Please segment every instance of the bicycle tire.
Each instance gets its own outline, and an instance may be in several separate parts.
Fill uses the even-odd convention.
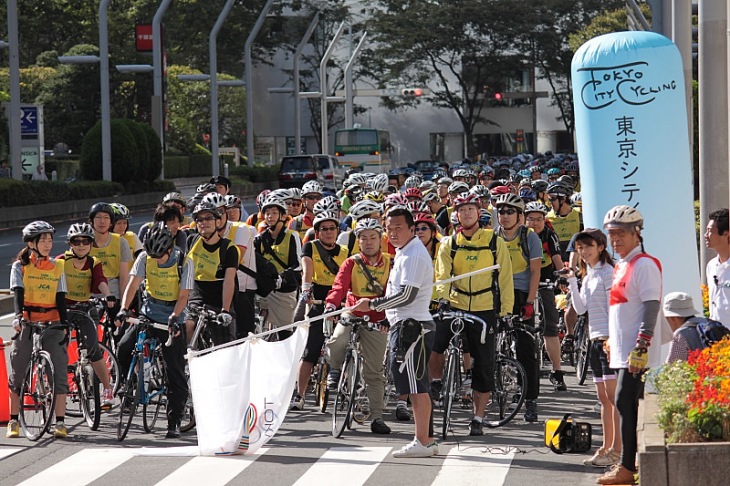
[[[319,363],[315,388],[315,395],[318,407],[321,413],[325,413],[327,408],[329,397],[329,390],[327,386],[327,378],[330,368],[328,363],[324,360]]]
[[[576,343],[576,347],[578,351],[578,357],[576,361],[576,372],[579,385],[584,385],[587,376],[590,360],[591,342],[584,326],[580,339]]]
[[[446,439],[448,431],[450,427],[450,418],[454,401],[456,397],[457,383],[457,378],[456,367],[459,365],[458,360],[458,354],[454,351],[449,351],[446,361],[445,372],[443,379],[442,398],[442,411],[443,415],[442,426],[442,439]]]
[[[55,415],[54,410],[56,398],[55,391],[54,368],[48,352],[42,351],[31,358],[25,372],[20,391],[20,400],[19,421],[25,437],[32,441],[36,441],[48,431]]]
[[[101,415],[101,405],[99,380],[90,364],[77,368],[77,376],[79,393],[79,397],[84,419],[91,430],[97,430],[99,426]]]
[[[122,387],[120,393],[120,400],[119,417],[117,425],[117,438],[120,442],[124,440],[129,430],[139,402],[140,386],[138,382],[138,374],[134,372],[134,365],[137,360],[133,358],[132,366],[130,375],[128,379]]]
[[[573,353],[573,360],[574,366],[578,366],[577,365],[580,355],[580,342],[582,341],[583,335],[587,334],[587,327],[585,319],[585,315],[580,315],[577,319],[575,324],[573,333],[574,337],[572,355]]]
[[[343,365],[334,402],[332,418],[332,433],[334,438],[339,438],[348,426],[351,419],[355,396],[357,383],[356,379],[357,369],[357,364],[355,360],[356,353],[351,349],[346,355],[345,361]]]
[[[495,389],[492,393],[492,400],[487,409],[483,423],[491,429],[505,425],[515,417],[521,408],[525,400],[525,392],[527,377],[524,368],[516,359],[508,357],[498,357],[495,369]]]
[[[118,393],[122,383],[122,378],[121,369],[117,356],[108,347],[100,342],[99,346],[102,352],[106,366],[109,371],[111,388],[115,396]]]
[[[67,377],[68,383],[68,391],[66,395],[66,415],[70,417],[79,418],[83,417],[83,412],[81,407],[81,403],[76,375],[76,368],[77,364],[68,365]]]
[[[152,359],[152,363],[151,378],[148,392],[146,392],[146,399],[143,404],[142,412],[143,420],[143,425],[145,432],[149,433],[153,432],[163,407],[166,407],[166,379],[164,365],[159,348],[155,348],[154,355]]]
[[[181,432],[188,432],[194,428],[196,424],[193,402],[192,393],[190,383],[189,368],[186,363],[185,370],[185,376],[187,381],[188,387],[188,394],[186,402],[181,421]]]

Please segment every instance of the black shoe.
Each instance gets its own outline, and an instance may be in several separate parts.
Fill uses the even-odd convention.
[[[395,414],[398,421],[410,421],[412,417],[406,406],[400,405],[402,406],[397,406]]]
[[[554,386],[556,391],[567,391],[567,387],[564,381],[563,374],[561,370],[555,370],[550,373],[550,378],[549,378],[551,382]]]
[[[561,344],[561,353],[565,354],[569,354],[573,352],[574,348],[574,337],[575,336],[567,334],[569,335],[565,335]]]
[[[433,402],[440,402],[441,400],[442,384],[442,380],[433,380],[430,384],[429,394]]]
[[[375,434],[390,434],[391,430],[389,426],[384,422],[382,418],[376,418],[371,423],[371,432]]]
[[[525,402],[526,406],[526,410],[524,416],[524,420],[528,422],[538,422],[537,404],[535,400],[528,400]]]
[[[472,419],[469,425],[469,435],[472,436],[482,436],[483,434],[483,423],[475,419]]]
[[[176,423],[169,423],[166,435],[166,438],[171,439],[176,439],[181,437],[180,423],[174,422]]]

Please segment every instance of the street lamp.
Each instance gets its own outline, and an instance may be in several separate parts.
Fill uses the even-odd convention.
[[[154,68],[152,65],[141,65],[131,64],[129,65],[116,65],[115,67],[119,73],[132,73],[134,74],[139,73],[148,73],[153,72]]]

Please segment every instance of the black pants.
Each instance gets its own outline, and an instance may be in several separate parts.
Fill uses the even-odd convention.
[[[620,416],[620,422],[622,445],[621,464],[632,472],[636,472],[637,438],[638,414],[639,399],[643,396],[644,385],[641,374],[636,375],[628,371],[628,369],[623,368],[617,370],[617,385],[615,397],[616,406]]]
[[[249,333],[255,333],[255,308],[254,304],[255,298],[255,291],[251,290],[238,292],[234,297],[234,305],[236,316],[236,339],[245,338]]]
[[[185,375],[185,341],[182,335],[174,339],[170,347],[164,345],[168,338],[168,332],[156,329],[152,329],[151,333],[157,340],[165,363],[167,378],[168,422],[177,424],[181,421],[188,394],[188,387]],[[132,359],[132,352],[137,341],[137,326],[131,326],[120,340],[118,347],[118,358],[121,369],[122,376],[126,378]]]
[[[540,385],[539,376],[539,361],[535,341],[531,335],[522,331],[517,331],[517,346],[516,344],[517,359],[523,366],[525,370],[527,378],[527,390],[525,396],[526,400],[536,400],[539,394]],[[513,315],[520,316],[521,308],[527,300],[528,293],[515,289],[514,294],[515,301],[513,311]],[[530,319],[527,324],[534,327],[534,319]]]

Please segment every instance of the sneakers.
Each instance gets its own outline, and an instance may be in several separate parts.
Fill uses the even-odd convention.
[[[573,352],[574,344],[574,336],[572,335],[566,334],[568,335],[565,335],[561,344],[561,353],[565,354],[569,354]]]
[[[336,391],[338,387],[341,373],[341,370],[331,369],[328,374],[327,379],[327,388],[332,391]]]
[[[166,436],[167,439],[176,439],[181,437],[180,423],[176,422],[169,422],[168,425]]]
[[[435,441],[425,446],[415,437],[412,442],[406,445],[400,449],[392,453],[393,457],[400,458],[420,458],[431,457],[438,454],[438,445]]]
[[[68,431],[64,423],[62,422],[57,422],[53,430],[53,434],[54,438],[66,438],[68,435]]]
[[[441,400],[442,384],[442,380],[434,380],[430,382],[429,394],[433,402],[440,402]]]
[[[617,464],[620,460],[620,454],[616,452],[611,449],[607,451],[599,449],[592,457],[583,461],[583,464],[587,466],[602,467],[610,466]]]
[[[549,380],[554,386],[556,391],[567,391],[567,387],[565,383],[562,370],[553,370],[550,374]]]
[[[524,420],[528,422],[538,422],[537,404],[536,400],[525,400],[526,410],[524,416]]]
[[[624,466],[620,464],[617,464],[612,467],[610,471],[606,473],[602,476],[596,479],[596,484],[613,485],[619,485],[628,484],[632,485],[637,484],[635,476],[635,473],[629,470]]]
[[[294,410],[301,411],[304,409],[304,398],[302,395],[296,394],[293,398],[290,405],[290,410]]]
[[[400,404],[398,405],[397,405],[395,414],[398,421],[410,421],[411,419],[411,415],[406,405]]]
[[[375,434],[390,434],[391,430],[389,426],[384,422],[382,418],[375,418],[371,423],[371,432]]]
[[[475,419],[472,419],[469,425],[469,435],[472,436],[482,436],[483,434],[483,424],[482,422]]]
[[[6,438],[18,438],[20,435],[20,425],[18,420],[10,420],[7,424],[6,434]]]
[[[113,390],[110,388],[103,390],[102,395],[102,403],[101,405],[103,409],[109,409],[113,407],[114,401],[114,397]]]

